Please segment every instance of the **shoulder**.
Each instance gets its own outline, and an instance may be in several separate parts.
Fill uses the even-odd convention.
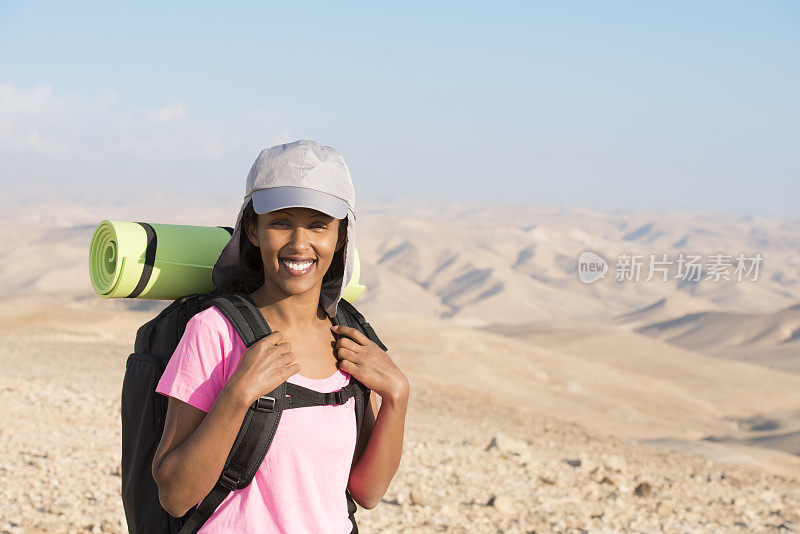
[[[233,345],[223,316],[213,309],[205,309],[191,316],[187,322],[184,332],[166,366],[156,391],[183,401],[203,411],[208,412],[227,380],[229,370],[236,367],[229,364]]]
[[[194,332],[199,334],[206,338],[212,338],[218,340],[224,349],[230,350],[235,339],[238,339],[238,335],[233,327],[228,321],[224,314],[215,307],[211,306],[193,315],[187,323],[186,330]]]
[[[209,306],[209,307],[195,314],[190,320],[199,323],[204,323],[208,327],[222,330],[227,328],[229,324],[223,313],[219,309],[214,306]]]

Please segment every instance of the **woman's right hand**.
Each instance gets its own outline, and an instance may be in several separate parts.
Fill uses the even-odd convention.
[[[228,381],[230,385],[248,406],[260,397],[269,393],[289,378],[301,370],[300,364],[294,362],[295,355],[291,350],[291,345],[286,342],[282,342],[283,336],[281,332],[275,331],[255,343],[243,353],[236,369]]]
[[[158,486],[159,501],[172,516],[181,517],[213,489],[241,426],[244,415],[252,403],[261,396],[269,393],[300,369],[288,343],[284,343],[281,332],[274,332],[258,341],[243,353],[241,359],[208,413],[178,399],[170,398],[162,437],[154,456],[152,467],[153,478]]]

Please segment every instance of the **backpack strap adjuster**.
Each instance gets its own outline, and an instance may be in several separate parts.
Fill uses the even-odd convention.
[[[342,388],[336,391],[324,393],[322,395],[322,401],[323,405],[342,405],[349,399],[350,395],[347,395],[346,388]]]
[[[264,412],[273,412],[275,408],[276,402],[274,397],[268,396],[261,396],[254,402],[253,408],[255,411]]]
[[[236,490],[240,482],[241,476],[234,467],[229,466],[227,470],[223,470],[220,479],[218,483],[226,489],[230,491]]]

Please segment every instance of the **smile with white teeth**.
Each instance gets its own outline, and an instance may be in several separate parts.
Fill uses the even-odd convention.
[[[303,262],[294,262],[283,259],[279,260],[288,268],[293,271],[297,272],[301,272],[309,269],[314,262],[314,260]]]

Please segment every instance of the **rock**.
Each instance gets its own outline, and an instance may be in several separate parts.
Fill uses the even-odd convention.
[[[638,484],[634,490],[634,495],[641,497],[649,497],[652,492],[652,487],[648,482],[644,481]]]
[[[380,502],[389,505],[399,506],[399,504],[396,499],[388,496],[386,496],[382,498]]]
[[[566,463],[572,467],[580,467],[581,465],[581,460],[579,459],[569,459],[565,458],[564,461]]]
[[[700,524],[703,520],[704,515],[700,510],[694,509],[686,510],[680,514],[683,519],[684,520],[692,524]]]
[[[100,528],[101,532],[114,533],[119,532],[120,529],[119,526],[110,520],[106,519],[101,521]]]
[[[61,526],[60,522],[54,518],[45,518],[37,523],[37,528],[42,530],[46,532],[53,532],[58,531]]]
[[[514,513],[514,508],[511,500],[506,497],[502,496],[497,496],[493,495],[487,502],[487,506],[491,506],[500,513],[506,515],[510,515]]]
[[[742,487],[744,484],[740,478],[733,476],[728,476],[727,479],[726,479],[731,486],[738,488]]]
[[[432,492],[426,489],[421,487],[416,487],[411,490],[410,495],[410,500],[413,505],[427,506],[435,505],[437,500]]]
[[[595,472],[595,471],[599,470],[599,465],[595,462],[591,460],[581,460],[581,469],[589,473]]]
[[[673,507],[668,504],[664,502],[659,502],[656,508],[657,513],[660,515],[670,515],[674,513]]]
[[[622,459],[618,456],[613,454],[608,456],[604,460],[604,464],[608,469],[617,471],[621,472],[626,470],[626,465]]]
[[[455,515],[458,511],[458,506],[456,503],[448,502],[440,507],[440,513],[445,516],[451,516]]]
[[[508,436],[504,434],[499,433],[494,435],[491,441],[485,450],[490,450],[496,447],[499,451],[522,456],[528,456],[529,450],[527,443]]]

